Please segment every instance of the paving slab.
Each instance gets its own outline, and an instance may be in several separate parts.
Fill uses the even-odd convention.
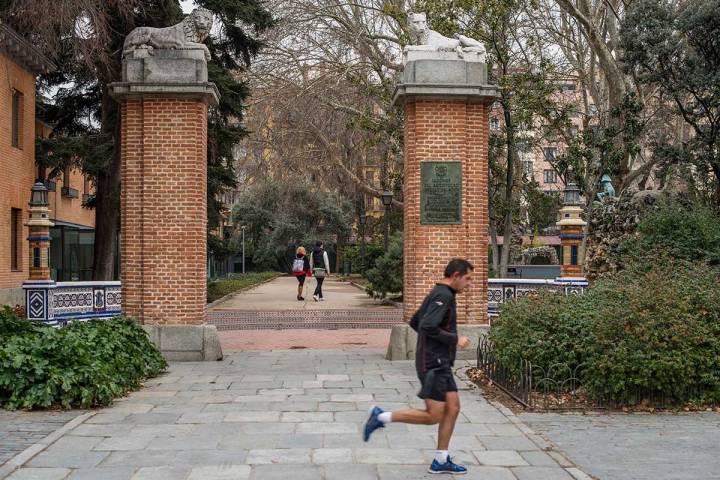
[[[717,454],[717,445],[720,438],[720,413],[712,412],[674,414],[660,413],[651,414],[599,413],[580,414],[538,413],[520,414],[520,419],[559,448],[585,472],[603,480],[699,480],[720,480],[720,458]],[[582,473],[576,473],[570,467],[569,472],[577,479],[586,480]]]
[[[98,413],[63,436],[14,473],[12,478],[133,479],[195,479],[369,480],[431,478],[427,470],[435,452],[438,427],[392,423],[375,433],[368,444],[362,441],[361,430],[369,406],[376,403],[388,409],[423,405],[416,395],[418,387],[412,362],[386,362],[380,349],[335,349],[331,350],[288,350],[233,352],[220,362],[171,363],[168,373],[147,383],[146,387]],[[495,407],[477,391],[469,391],[463,377],[458,378],[463,412],[451,445],[451,456],[470,467],[467,478],[498,480],[573,478],[569,472],[578,466],[571,463],[563,465],[531,439],[538,436],[511,414]],[[582,473],[580,469],[571,471],[576,478]],[[467,365],[459,364],[459,374]]]

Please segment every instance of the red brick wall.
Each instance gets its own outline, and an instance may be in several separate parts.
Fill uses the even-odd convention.
[[[122,108],[121,199],[122,216],[121,233],[121,275],[123,294],[123,313],[147,324],[196,324],[206,322],[206,184],[207,106],[200,100],[145,97],[127,100]]]
[[[35,76],[17,64],[7,55],[0,53],[0,289],[21,287],[23,281],[28,278],[28,228],[22,225],[19,234],[19,270],[11,270],[11,208],[21,209],[22,224],[28,220],[28,204],[30,200],[30,193],[35,177],[35,144],[34,139],[35,105]],[[20,148],[12,146],[12,96],[13,88],[23,93],[23,106]]]
[[[426,294],[443,275],[444,268],[450,259],[459,257],[467,259],[476,267],[470,290],[458,297],[458,319],[459,323],[487,324],[488,226],[487,163],[488,129],[488,107],[483,104],[456,101],[420,100],[407,102],[405,106],[404,197],[405,208],[404,217],[404,316],[407,321],[420,305]],[[462,161],[462,225],[420,225],[420,161]]]

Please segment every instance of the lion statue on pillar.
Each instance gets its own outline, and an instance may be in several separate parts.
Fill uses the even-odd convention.
[[[460,34],[455,34],[454,38],[446,37],[438,32],[429,28],[425,13],[410,13],[408,21],[408,26],[411,36],[412,45],[407,45],[404,50],[407,54],[408,51],[443,51],[456,52],[461,60],[465,58],[467,54],[471,53],[478,56],[481,62],[485,62],[486,50],[483,44],[477,40]]]
[[[181,22],[172,26],[163,28],[143,27],[137,27],[128,34],[123,45],[123,58],[135,50],[146,49],[151,54],[153,49],[204,49],[206,61],[210,61],[210,53],[206,45],[202,43],[209,35],[213,22],[213,14],[210,10],[203,8],[196,8]]]

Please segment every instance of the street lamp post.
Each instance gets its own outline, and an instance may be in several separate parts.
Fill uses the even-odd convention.
[[[390,227],[390,223],[389,214],[391,209],[393,193],[387,190],[382,193],[381,198],[382,202],[385,207],[385,233],[384,244],[385,252],[389,251],[388,250],[389,237]]]
[[[242,274],[245,274],[245,226],[241,226],[242,236]]]
[[[365,236],[366,214],[363,208],[359,214],[359,220],[361,240],[361,272],[364,277],[365,274]]]

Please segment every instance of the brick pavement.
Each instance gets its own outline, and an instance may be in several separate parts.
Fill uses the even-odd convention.
[[[147,387],[101,411],[54,443],[10,476],[11,480],[36,479],[150,479],[159,480],[182,479],[325,479],[362,480],[417,479],[429,477],[425,472],[434,452],[435,427],[393,424],[375,434],[368,445],[361,441],[360,430],[369,406],[375,402],[391,410],[420,404],[415,394],[418,387],[412,362],[386,362],[381,350],[357,349],[353,350],[302,350],[241,352],[229,354],[221,363],[173,363],[168,373],[147,383]],[[489,404],[477,391],[462,388],[463,411],[450,449],[458,460],[471,466],[468,477],[489,480],[570,480],[584,477],[508,411]]]

